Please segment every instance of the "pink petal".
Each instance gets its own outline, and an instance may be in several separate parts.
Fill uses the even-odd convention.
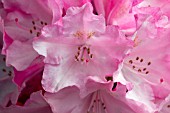
[[[26,69],[38,55],[33,49],[30,42],[26,42],[14,41],[8,49],[7,52],[7,62],[8,66],[9,64],[14,66],[16,69],[20,71]]]
[[[23,113],[24,110],[24,113],[33,113],[37,112],[42,113],[52,113],[50,106],[47,104],[42,95],[43,94],[39,94],[42,92],[37,92],[33,94],[32,95],[29,100],[28,100],[24,106],[20,106],[14,105],[7,108],[0,108],[1,111],[3,111],[3,113],[11,113],[15,112],[18,113]]]

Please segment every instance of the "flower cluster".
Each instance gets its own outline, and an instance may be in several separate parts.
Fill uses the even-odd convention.
[[[0,113],[90,113],[170,113],[170,19],[170,0],[0,0],[0,48],[2,55],[0,55]]]

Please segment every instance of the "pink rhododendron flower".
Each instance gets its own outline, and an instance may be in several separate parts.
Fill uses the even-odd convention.
[[[119,29],[127,34],[131,34],[135,32],[136,28],[136,23],[134,15],[131,11],[132,7],[137,4],[141,2],[141,0],[138,1],[134,0],[94,0],[94,4],[97,12],[98,14],[102,14],[104,15],[106,19],[106,23],[110,25],[110,24],[113,25],[119,26]]]
[[[129,57],[126,57],[124,61],[124,65],[122,70],[124,74],[125,77],[128,76],[128,71],[132,72],[135,75],[140,77],[144,79],[152,84],[163,84],[165,83],[165,86],[169,84],[166,84],[166,83],[170,83],[170,79],[168,75],[170,71],[170,67],[169,66],[170,62],[169,62],[170,44],[169,42],[170,38],[166,36],[168,36],[170,32],[168,31],[164,34],[162,34],[162,37],[152,39],[150,38],[137,37],[139,38],[136,41],[136,46],[128,56]]]
[[[100,15],[94,15],[92,11],[92,7],[89,2],[81,7],[73,7],[69,8],[66,14],[63,18],[63,26],[61,27],[56,25],[50,26],[45,27],[42,32],[42,36],[38,38],[34,42],[34,49],[41,55],[46,57],[44,61],[46,63],[44,71],[42,83],[45,90],[47,91],[54,92],[59,90],[65,87],[75,85],[79,87],[83,86],[87,76],[98,76],[101,80],[105,80],[105,75],[112,75],[115,70],[117,70],[118,63],[120,62],[125,55],[125,52],[129,49],[131,45],[130,41],[126,40],[125,38],[120,36],[116,28],[112,26],[105,26],[104,18]],[[74,21],[70,20],[74,17]]]
[[[0,113],[66,113],[170,113],[170,79],[169,75],[170,71],[170,20],[170,0],[0,0],[0,49],[3,55],[0,55]]]
[[[13,69],[8,67],[6,67],[5,62],[5,56],[1,55],[0,56],[0,106],[4,106],[3,107],[7,106],[9,102],[12,103],[16,103],[18,94],[18,91],[16,85],[12,82],[13,74]]]
[[[145,35],[147,35],[152,38],[157,37],[159,34],[161,37],[162,32],[167,28],[169,28],[170,23],[169,22],[169,9],[170,2],[166,0],[161,1],[162,2],[160,3],[156,3],[160,1],[156,0],[150,1],[150,2],[146,0],[147,1],[141,2],[143,3],[136,5],[138,6],[133,7],[132,12],[135,13],[138,28],[140,28],[141,27],[143,31],[144,32],[140,34],[143,34],[148,33]],[[140,25],[142,24],[142,28]]]
[[[18,70],[20,71],[25,69],[31,65],[38,57],[39,56],[34,50],[32,46],[32,39],[35,37],[39,36],[41,33],[41,29],[48,24],[50,24],[58,19],[60,19],[61,15],[60,7],[58,7],[58,13],[56,8],[55,11],[54,9],[55,3],[53,0],[49,2],[46,0],[45,1],[41,0],[32,0],[28,1],[10,0],[4,0],[3,3],[5,10],[8,12],[6,17],[4,20],[4,42],[5,42],[3,50],[3,54],[7,54],[7,64],[9,64],[13,66]],[[53,4],[53,6],[53,7],[48,6],[50,5],[48,4]],[[56,12],[55,13],[54,15],[52,11]]]
[[[68,87],[63,89],[56,93],[45,93],[45,96],[46,100],[50,105],[54,113],[62,112],[63,113],[126,113],[147,113],[147,111],[145,111],[142,105],[139,105],[133,101],[129,100],[125,98],[126,88],[126,87],[119,84],[116,91],[111,91],[111,82],[99,83],[89,79],[89,80],[86,85],[90,90],[90,88],[94,89],[90,91],[85,97],[81,98],[79,94],[80,93],[78,88],[74,87]]]
[[[13,105],[9,107],[5,108],[2,108],[0,105],[0,113],[15,113],[13,112],[18,113],[24,113],[22,112],[27,113],[36,113],[34,112],[43,113],[52,113],[50,106],[49,106],[43,98],[42,94],[40,93],[42,92],[37,92],[33,93],[30,99],[26,102],[24,106],[21,106]]]
[[[130,98],[143,103],[149,107],[151,113],[152,112],[156,110],[157,102],[156,102],[158,99],[162,101],[170,92],[169,86],[170,81],[169,77],[170,65],[169,59],[170,47],[169,39],[170,41],[169,34],[169,29],[166,29],[165,31],[161,33],[161,36],[158,35],[157,37],[153,38],[147,37],[147,35],[143,34],[143,30],[139,30],[136,35],[135,42],[135,46],[130,53],[124,60],[122,70],[121,68],[121,73],[125,79],[126,83],[132,83],[134,87],[133,87],[131,91],[128,92],[128,98]],[[121,82],[123,81],[119,80],[117,80]],[[160,91],[161,88],[161,93]]]

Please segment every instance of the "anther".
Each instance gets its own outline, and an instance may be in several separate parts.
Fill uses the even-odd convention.
[[[33,27],[35,31],[36,29],[35,25],[34,27]]]
[[[86,48],[87,47],[83,47],[84,51]]]
[[[131,60],[129,60],[129,63],[132,64],[134,62]]]
[[[148,65],[151,65],[151,62],[148,62]]]
[[[88,48],[87,51],[88,54],[90,54],[90,48]]]
[[[32,21],[32,24],[35,25],[35,23],[36,22]]]
[[[90,54],[90,58],[93,58],[93,54]]]
[[[39,22],[43,25],[43,21]]]
[[[170,108],[170,105],[167,105],[168,108]]]
[[[145,71],[147,69],[145,68],[142,70]]]
[[[141,72],[141,69],[138,69],[138,72]]]
[[[40,35],[40,32],[37,32],[37,37],[41,36]]]
[[[2,69],[3,72],[6,72],[6,69]]]
[[[46,25],[47,25],[46,21],[45,24]]]
[[[4,57],[3,60],[4,61],[7,59]]]
[[[140,62],[143,62],[143,59],[141,59]]]
[[[84,60],[84,58],[81,58],[82,63]]]
[[[150,72],[148,71],[145,73],[148,74]]]
[[[33,33],[31,29],[30,31],[31,35]]]
[[[139,57],[136,57],[136,60],[139,60]]]
[[[135,66],[133,66],[133,69],[135,69]]]

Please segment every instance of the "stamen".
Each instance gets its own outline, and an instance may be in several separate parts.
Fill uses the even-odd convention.
[[[143,59],[141,59],[140,62],[143,62]]]
[[[30,31],[31,35],[33,33],[31,29]]]
[[[138,72],[141,72],[141,69],[138,69]]]
[[[148,62],[148,66],[151,65],[151,62]]]
[[[136,60],[139,60],[139,57],[136,57]]]
[[[91,32],[89,33],[88,33],[87,37],[88,39],[92,37],[95,33],[96,32]]]
[[[129,60],[129,63],[132,64],[134,62],[131,60]]]
[[[36,27],[34,25],[33,29],[36,30]]]
[[[87,113],[107,113],[105,104],[103,99],[100,93],[100,91],[96,91],[93,95],[92,100],[90,104],[89,109],[88,108]]]
[[[75,61],[79,61],[87,63],[91,60],[89,59],[93,57],[93,54],[90,54],[90,48],[89,48],[85,46],[80,46],[76,49],[78,49],[77,54],[75,56]]]
[[[143,71],[146,71],[146,68],[144,68]]]
[[[151,65],[151,64],[150,60],[148,63],[144,58],[142,58],[138,56],[134,58],[136,59],[134,60],[131,59],[127,62],[129,63],[125,63],[128,67],[133,69],[135,71],[141,74],[149,74],[150,72],[149,73],[149,68],[146,67]]]
[[[39,32],[37,32],[37,37],[39,37],[41,33]]]
[[[150,72],[148,71],[145,73],[148,74]]]
[[[90,54],[90,58],[93,58],[93,54]]]
[[[43,25],[43,21],[39,22]]]
[[[32,24],[35,25],[35,23],[36,22],[32,21]]]

